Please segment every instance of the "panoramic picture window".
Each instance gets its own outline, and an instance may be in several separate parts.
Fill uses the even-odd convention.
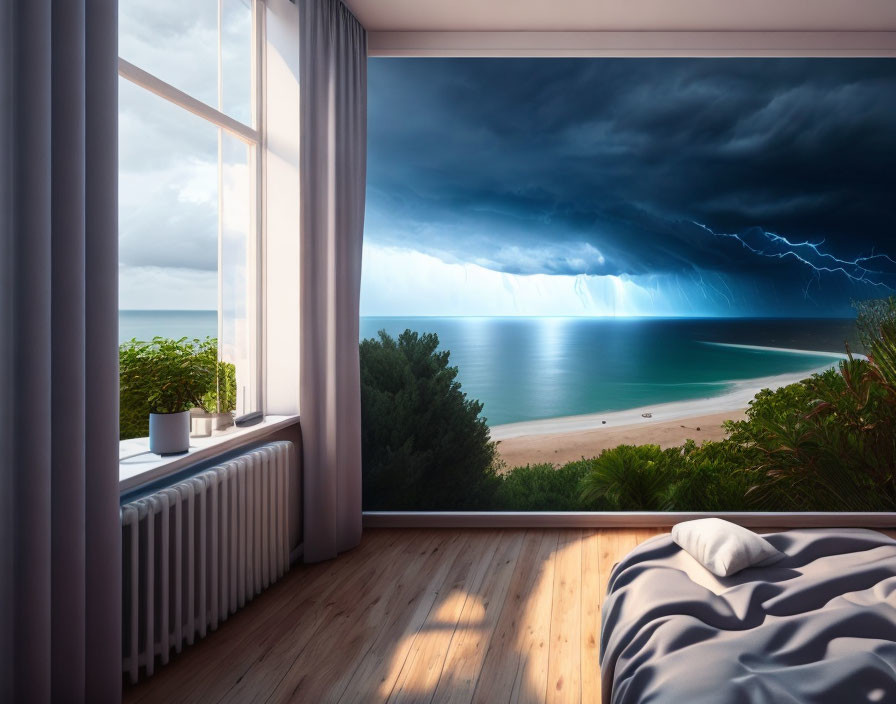
[[[896,61],[860,59],[473,59],[375,58],[369,60],[369,155],[361,304],[361,354],[365,509],[372,510],[667,510],[896,510],[896,276]]]

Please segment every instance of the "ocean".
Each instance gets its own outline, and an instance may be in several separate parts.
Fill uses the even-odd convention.
[[[150,340],[155,336],[179,339],[183,337],[204,339],[206,337],[217,337],[217,310],[119,310],[119,341],[124,342],[135,338],[143,341]]]
[[[450,363],[459,368],[458,379],[467,395],[484,403],[483,414],[490,425],[634,408],[648,405],[720,395],[732,389],[735,381],[781,374],[798,373],[836,364],[837,360],[829,356],[743,348],[705,343],[718,343],[843,353],[845,341],[855,342],[854,321],[846,319],[718,319],[496,318],[418,318],[361,318],[361,338],[375,337],[380,328],[394,336],[407,329],[438,334],[441,348],[450,350]]]
[[[801,373],[837,363],[829,356],[727,346],[736,345],[843,353],[845,341],[857,352],[854,322],[848,319],[695,319],[509,318],[363,317],[360,326],[362,339],[375,337],[381,329],[394,336],[407,329],[438,334],[441,348],[450,350],[450,363],[458,368],[463,391],[484,404],[483,413],[489,425],[624,409],[719,395],[729,391],[737,381],[780,374]],[[179,338],[216,336],[216,311],[120,311],[120,340],[149,339],[155,335]]]

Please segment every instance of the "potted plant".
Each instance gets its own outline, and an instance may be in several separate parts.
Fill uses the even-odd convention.
[[[157,454],[175,454],[189,451],[190,410],[214,383],[216,370],[200,352],[203,343],[185,338],[177,340],[156,337],[150,342],[131,341],[122,346],[120,381],[123,395],[145,399],[149,413],[149,437],[150,451]]]
[[[228,362],[218,361],[217,339],[208,337],[200,346],[197,354],[203,359],[205,365],[214,369],[214,377],[210,386],[202,396],[198,404],[202,409],[201,414],[203,421],[207,418],[209,434],[213,431],[220,432],[229,429],[233,424],[233,413],[236,409],[236,386],[235,365]],[[201,417],[197,411],[197,418]]]
[[[213,415],[203,406],[195,406],[189,410],[190,418],[190,437],[207,437],[212,435],[212,429]]]
[[[213,401],[216,384],[214,378],[210,387],[206,389],[190,411],[191,437],[207,437],[212,435],[214,405]],[[208,337],[199,344],[195,354],[203,365],[214,368],[217,363],[217,338]]]
[[[235,365],[228,362],[217,362],[216,367],[216,391],[215,406],[212,418],[212,429],[217,432],[224,431],[233,426],[233,414],[236,409],[236,380]]]

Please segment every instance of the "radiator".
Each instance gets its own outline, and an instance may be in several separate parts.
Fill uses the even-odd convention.
[[[171,654],[201,638],[286,572],[289,562],[288,492],[289,470],[295,446],[290,442],[272,442],[121,507],[123,558],[123,672],[135,683],[142,672],[151,677],[157,661],[166,664]]]

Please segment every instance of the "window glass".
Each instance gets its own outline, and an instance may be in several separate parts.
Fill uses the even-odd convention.
[[[248,0],[222,0],[222,23],[221,42],[222,64],[222,100],[220,109],[227,114],[245,124],[253,126],[252,107],[252,70],[253,28],[252,3]]]
[[[253,13],[251,0],[219,0],[202,0],[178,1],[166,0],[122,0],[119,9],[119,49],[121,57],[156,77],[245,124],[252,126]]]
[[[203,393],[190,400],[195,412],[246,414],[260,409],[258,349],[258,151],[261,140],[229,131],[227,116],[254,128],[256,103],[254,3],[250,0],[198,0],[194,2],[123,0],[120,10],[120,56],[150,77],[122,63],[119,94],[120,284],[120,338],[123,356],[130,354],[130,339],[148,343],[158,336],[194,347],[196,364],[210,366],[208,354],[219,362]],[[148,400],[140,390],[121,397],[121,439],[144,437],[148,431]],[[227,432],[233,425],[220,415],[212,423],[194,422],[196,432]],[[183,99],[181,91],[202,102],[204,107]]]
[[[254,215],[252,184],[252,149],[242,141],[224,132],[222,136],[221,223],[220,284],[221,288],[221,328],[219,342],[221,360],[236,365],[237,401],[237,413],[242,414],[254,410],[253,401],[256,387],[254,351],[255,330],[254,325],[256,305],[255,287],[248,284],[254,280],[253,271],[255,264],[254,240],[252,236]]]
[[[218,259],[218,129],[210,123],[120,77],[119,83],[119,231],[121,339],[148,339],[155,335],[172,336],[216,336]],[[181,328],[184,316],[169,316],[167,311],[197,311],[194,328]],[[132,311],[144,311],[137,326],[132,326]],[[148,317],[147,311],[155,311],[155,317]]]
[[[124,59],[212,107],[218,106],[218,0],[119,0],[119,54]]]
[[[896,59],[532,58],[371,58],[368,62],[368,174],[360,309],[364,507],[368,510],[799,511],[894,510],[896,501],[889,475],[873,468],[895,467],[896,368],[885,360],[896,360],[896,177]]]

